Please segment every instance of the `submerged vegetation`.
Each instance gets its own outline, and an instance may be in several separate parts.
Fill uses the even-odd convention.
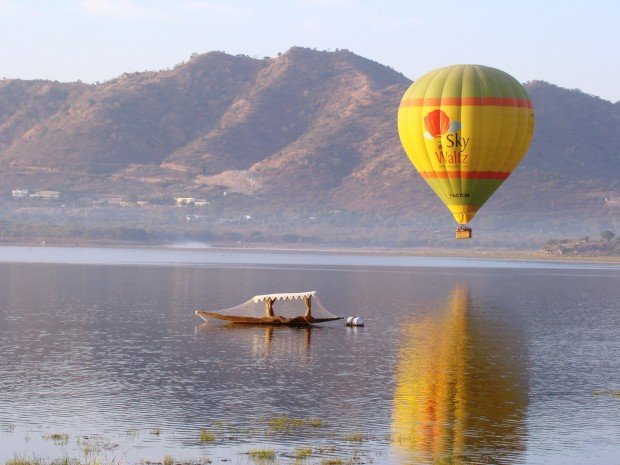
[[[31,459],[20,457],[16,457],[14,458],[9,460],[5,462],[5,465],[42,465],[42,464],[41,460],[35,457]]]
[[[268,426],[273,432],[282,433],[289,433],[300,432],[309,429],[323,428],[327,426],[327,421],[317,418],[295,418],[284,416],[275,417],[268,420]]]
[[[254,460],[261,461],[271,461],[275,460],[276,456],[275,450],[271,449],[259,449],[255,450],[251,450],[245,453]]]
[[[263,419],[251,427],[241,427],[225,421],[218,420],[194,433],[199,441],[207,446],[216,443],[233,443],[259,444],[264,441],[268,441],[284,439],[289,446],[279,450],[269,447],[253,449],[238,453],[257,463],[280,463],[279,457],[289,459],[291,464],[300,465],[336,465],[372,463],[374,453],[369,451],[359,453],[362,441],[374,441],[376,445],[380,444],[387,445],[397,441],[392,435],[371,436],[360,433],[348,433],[330,425],[326,420],[314,417],[302,417],[277,416]],[[26,455],[18,455],[0,465],[116,465],[127,462],[126,457],[127,449],[116,443],[109,437],[99,435],[77,436],[72,439],[67,433],[51,433],[40,437],[47,441],[53,441],[55,445],[77,447],[77,457],[49,458]],[[219,461],[229,462],[233,460],[231,456],[209,457],[203,456],[195,459],[179,458],[167,453],[155,460],[142,460],[143,465],[203,465]],[[148,435],[150,442],[161,437],[161,428],[152,428],[142,431],[134,430],[119,434],[118,439],[132,442],[138,438]],[[4,427],[2,431],[9,432],[13,429]],[[290,447],[296,442],[297,447]]]
[[[200,432],[200,441],[206,443],[212,443],[216,441],[216,437],[215,434],[214,434],[209,431],[203,428]]]
[[[620,390],[604,390],[598,389],[593,391],[593,395],[600,396],[608,396],[618,398],[620,398]]]
[[[47,435],[43,436],[43,439],[52,441],[57,445],[67,445],[69,441],[69,436],[68,434],[60,433],[54,433]]]
[[[5,462],[5,465],[82,465],[79,459],[71,459],[66,457],[61,459],[57,459],[52,461],[46,461],[40,458],[34,456],[30,458],[24,456],[15,456],[14,458],[9,460]]]
[[[357,465],[372,463],[381,458],[383,448],[394,445],[401,446],[412,440],[410,436],[393,433],[374,435],[361,432],[348,432],[329,424],[326,420],[314,417],[302,417],[276,416],[269,418],[264,418],[251,427],[242,427],[226,421],[217,420],[196,432],[194,437],[207,446],[217,443],[236,445],[254,445],[273,441],[282,442],[282,449],[268,447],[251,449],[240,452],[229,449],[229,456],[212,456],[211,453],[223,453],[218,449],[209,450],[209,456],[201,456],[196,458],[176,457],[169,452],[178,454],[179,450],[168,451],[156,460],[143,460],[141,465],[204,465],[217,462],[234,462],[232,455],[241,455],[257,464],[288,463],[292,465]],[[77,457],[48,458],[26,455],[16,455],[0,465],[118,465],[123,463],[132,464],[126,460],[127,450],[108,437],[99,435],[77,436],[72,440],[67,433],[52,433],[42,436],[43,440],[53,441],[55,445],[66,446],[72,443],[78,448]],[[448,455],[431,458],[430,465],[460,465],[487,464],[478,460],[474,461],[469,457]],[[149,441],[161,438],[160,428],[151,428],[143,431],[132,430],[128,433],[119,433],[119,438],[128,438],[132,441],[144,434],[150,437]],[[592,390],[593,395],[620,397],[620,390]]]
[[[311,456],[313,451],[312,448],[307,447],[305,448],[299,448],[295,450],[294,454],[294,458],[301,459],[305,459]]]
[[[494,462],[487,460],[478,460],[472,461],[470,458],[462,456],[446,456],[444,457],[437,457],[433,460],[432,465],[492,465]]]
[[[354,434],[350,434],[343,437],[343,440],[353,442],[362,442],[363,440],[363,435],[360,433],[352,433]]]

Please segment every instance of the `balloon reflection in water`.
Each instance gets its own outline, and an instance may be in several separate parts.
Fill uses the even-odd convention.
[[[457,285],[447,306],[438,314],[404,326],[402,347],[399,352],[393,408],[392,427],[394,450],[402,463],[413,463],[437,460],[480,459],[493,463],[512,463],[525,449],[525,412],[527,405],[527,385],[523,355],[523,342],[519,336],[520,332],[511,325],[511,338],[508,342],[471,304],[468,287]]]

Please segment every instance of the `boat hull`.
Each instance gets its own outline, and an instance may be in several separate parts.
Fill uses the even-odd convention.
[[[288,318],[280,316],[266,317],[247,317],[241,316],[223,315],[216,312],[211,312],[200,310],[196,310],[195,314],[206,321],[210,318],[226,321],[233,324],[246,325],[290,326],[308,326],[319,323],[338,320],[342,319],[344,317],[319,318],[299,316],[292,318]]]

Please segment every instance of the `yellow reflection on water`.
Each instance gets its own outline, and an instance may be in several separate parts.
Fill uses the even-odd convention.
[[[525,448],[525,434],[524,419],[527,400],[527,386],[522,355],[523,345],[517,330],[508,342],[482,317],[472,303],[467,286],[457,285],[447,303],[434,315],[406,325],[403,329],[398,357],[392,419],[392,435],[394,452],[402,463],[427,463],[447,461],[451,463],[481,459],[490,463],[511,463]]]

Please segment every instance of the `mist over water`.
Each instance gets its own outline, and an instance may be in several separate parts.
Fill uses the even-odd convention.
[[[443,458],[462,457],[486,463],[569,464],[616,464],[619,450],[620,403],[616,397],[596,394],[620,389],[619,329],[620,269],[592,265],[487,267],[477,262],[453,266],[417,265],[349,262],[347,256],[314,256],[311,262],[266,254],[259,266],[234,264],[235,256],[219,266],[213,252],[177,251],[163,257],[159,267],[149,251],[113,251],[126,262],[116,263],[103,251],[93,250],[91,260],[108,264],[1,263],[0,274],[0,461],[24,454],[53,458],[81,455],[78,437],[100,435],[108,439],[110,447],[100,454],[129,463],[163,459],[164,454],[190,459],[231,459],[234,464],[250,460],[239,452],[265,445],[284,452],[301,446],[339,445],[335,454],[346,458],[356,452],[379,463],[401,464],[426,463]],[[256,294],[317,289],[326,308],[339,315],[363,314],[368,326],[355,329],[336,323],[307,330],[257,327],[238,328],[201,322],[192,311],[233,307]],[[273,416],[322,419],[330,426],[308,434],[259,436],[261,443],[244,434],[208,445],[199,443],[199,432],[218,421],[257,431]],[[84,263],[87,252],[65,248],[64,260]],[[56,432],[70,435],[67,444],[58,444],[42,437]],[[362,433],[364,440],[356,445],[341,438]],[[127,263],[146,253],[148,263]]]

